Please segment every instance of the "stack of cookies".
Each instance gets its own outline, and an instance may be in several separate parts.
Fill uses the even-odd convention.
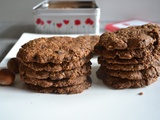
[[[131,88],[142,87],[147,86],[156,81],[159,75],[160,71],[160,28],[158,25],[154,24],[145,24],[147,25],[138,26],[134,26],[126,28],[121,29],[111,33],[112,32],[107,32],[101,35],[99,43],[95,46],[95,52],[99,55],[98,62],[100,65],[100,67],[97,72],[97,77],[101,79],[103,83],[114,88],[120,89],[121,88]]]
[[[61,37],[41,38],[35,39],[30,41],[22,46],[17,54],[17,58],[21,61],[19,69],[20,76],[21,80],[23,80],[29,89],[35,90],[35,91],[39,92],[48,93],[71,94],[81,93],[83,91],[91,86],[91,79],[89,76],[91,73],[91,64],[90,60],[93,56],[92,53],[94,46],[98,41],[99,36],[91,36],[85,35],[87,36],[80,36],[75,38],[67,37]]]

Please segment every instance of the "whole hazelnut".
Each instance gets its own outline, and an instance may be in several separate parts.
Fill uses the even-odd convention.
[[[5,69],[1,69],[0,72],[0,85],[10,85],[14,82],[15,78],[15,75],[11,70],[7,69],[3,68]]]
[[[16,58],[12,58],[8,61],[7,65],[8,69],[14,72],[15,73],[19,73],[19,69],[20,61]]]

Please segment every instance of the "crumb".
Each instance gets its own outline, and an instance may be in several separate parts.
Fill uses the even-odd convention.
[[[139,95],[143,95],[143,92],[140,92]]]

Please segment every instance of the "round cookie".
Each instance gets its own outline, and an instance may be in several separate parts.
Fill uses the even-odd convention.
[[[20,76],[21,80],[25,82],[26,83],[36,85],[43,87],[63,87],[77,85],[82,83],[87,79],[87,75],[77,76],[79,77],[73,78],[67,78],[59,80],[55,80],[53,81],[49,79],[43,79],[31,78],[21,75]]]
[[[153,55],[157,53],[158,55],[159,53],[159,48],[155,47],[157,46],[152,45],[150,46],[149,46],[143,49],[127,50],[128,49],[123,50],[119,50],[109,51],[105,49],[97,47],[97,49],[95,46],[95,52],[99,55],[104,56],[102,57],[113,59],[117,58],[122,59],[130,59],[128,60],[135,58],[144,58],[142,57]]]
[[[86,63],[88,63],[93,56],[94,55],[90,54],[89,55],[77,61],[69,62],[63,62],[60,64],[56,64],[51,62],[47,63],[43,63],[29,62],[27,63],[23,62],[23,64],[29,68],[30,68],[36,71],[42,71],[44,70],[50,72],[50,71],[55,72],[63,71],[66,70],[70,70],[78,68],[82,66]]]
[[[131,80],[140,80],[153,78],[157,78],[159,76],[160,72],[160,66],[155,66],[157,67],[152,66],[147,69],[142,70],[138,71],[130,71],[114,70],[110,70],[105,67],[106,66],[101,66],[100,69],[102,69],[104,74],[106,74],[113,77],[115,77]]]
[[[75,94],[80,93],[82,92],[90,87],[92,82],[90,77],[88,77],[86,81],[85,81],[81,84],[76,85],[72,86],[62,87],[48,87],[46,88],[38,86],[31,84],[26,84],[29,89],[42,93],[50,93],[65,94]]]
[[[156,54],[152,55],[144,56],[143,58],[139,58],[125,59],[121,59],[117,57],[113,59],[111,58],[106,58],[102,56],[101,56],[97,58],[103,61],[105,61],[105,63],[114,64],[128,65],[133,64],[146,64],[154,62],[152,61],[155,60],[159,61],[160,60],[160,56]]]
[[[96,72],[98,78],[102,80],[104,84],[113,88],[118,89],[131,88],[135,88],[144,87],[149,85],[156,81],[157,81],[158,77],[154,78],[145,79],[141,80],[132,80],[124,79],[117,77],[113,77],[108,75],[102,72],[104,71],[100,69]]]
[[[122,50],[126,49],[131,50],[147,48],[145,47],[152,45],[157,42],[159,41],[160,26],[159,26],[155,24],[144,24],[146,25],[138,26],[134,26],[126,28],[120,29],[114,32],[108,32],[104,33],[100,36],[100,40],[98,45],[104,47],[105,49],[110,51],[115,50]]]
[[[154,82],[156,82],[158,78],[152,78],[144,80],[136,81],[131,81],[126,79],[122,80],[118,78],[108,77],[107,77],[102,80],[104,84],[107,84],[105,85],[110,86],[116,89],[132,88],[138,88],[147,86],[153,83]]]
[[[130,71],[137,71],[149,68],[151,66],[160,66],[160,60],[158,59],[153,59],[151,62],[147,63],[132,64],[126,64],[128,65],[121,64],[117,64],[107,63],[106,60],[102,59],[99,58],[98,61],[99,64],[101,64],[101,66],[105,66],[107,68],[111,70],[115,70]]]
[[[85,57],[90,54],[93,50],[93,46],[91,46],[91,37],[88,35],[84,35],[86,36],[80,36],[75,38],[69,37],[59,37],[41,38],[35,39],[28,42],[22,46],[21,47],[18,52],[17,54],[17,58],[24,62],[33,62],[42,63],[46,63],[50,62],[60,64],[63,62],[71,62],[80,60],[80,59]]]
[[[98,44],[100,36],[98,35],[91,35],[91,39],[90,37],[91,41],[91,45],[93,50],[94,50],[94,46],[97,44]]]
[[[42,71],[36,71],[32,69],[31,69],[26,66],[22,64],[20,65],[19,70],[21,75],[25,75],[27,77],[41,79],[48,79],[48,78],[52,80],[56,80],[66,78],[77,78],[75,77],[83,75],[85,74],[89,74],[87,75],[91,74],[91,62],[87,63],[80,67],[72,70],[61,71],[57,72],[51,71],[49,72],[44,70]]]

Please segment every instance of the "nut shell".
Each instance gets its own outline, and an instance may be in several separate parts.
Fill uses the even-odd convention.
[[[0,85],[10,85],[14,82],[15,78],[15,74],[10,70],[8,69],[1,69],[0,72]]]
[[[19,73],[19,69],[20,61],[16,58],[12,58],[8,61],[7,65],[8,69],[14,72],[15,73]]]

